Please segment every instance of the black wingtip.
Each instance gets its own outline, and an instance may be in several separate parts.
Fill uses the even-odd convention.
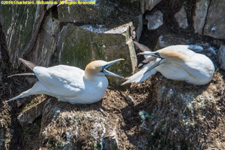
[[[135,41],[132,42],[136,45],[134,46],[137,46],[142,52],[147,51],[153,51],[146,46]]]

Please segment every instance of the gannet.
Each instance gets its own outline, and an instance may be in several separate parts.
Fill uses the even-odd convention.
[[[68,102],[72,104],[78,103],[83,104],[94,103],[100,101],[106,91],[108,85],[108,81],[105,75],[109,75],[121,78],[124,78],[121,76],[106,70],[106,68],[124,59],[119,59],[112,61],[108,62],[101,60],[92,61],[86,66],[85,71],[79,68],[71,66],[63,65],[59,65],[51,67],[45,68],[47,67],[37,66],[30,62],[20,58],[21,63],[22,62],[32,70],[34,74],[39,80],[33,85],[33,87],[23,92],[19,95],[8,100],[8,101],[12,101],[21,98],[26,97],[31,95],[44,94],[55,97],[60,101]]]
[[[136,83],[141,82],[145,80],[153,75],[157,72],[159,72],[165,77],[169,79],[175,80],[179,80],[196,85],[204,85],[210,82],[215,71],[215,68],[213,62],[206,56],[202,54],[196,53],[192,51],[193,45],[177,45],[169,46],[154,52],[150,51],[146,51],[146,47],[141,44],[137,43],[134,44],[141,49],[142,45],[144,49],[145,47],[145,51],[138,54],[139,55],[144,55],[144,57],[150,61],[145,65],[143,67],[140,71],[129,77],[127,79],[122,85],[129,83],[135,82]]]

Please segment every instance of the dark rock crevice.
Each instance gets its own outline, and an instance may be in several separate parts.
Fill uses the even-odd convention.
[[[209,0],[209,4],[207,10],[206,17],[207,15],[208,17],[210,5],[211,4],[211,0]],[[204,24],[202,28],[202,33],[204,33],[205,26],[207,21],[207,17],[206,18]]]

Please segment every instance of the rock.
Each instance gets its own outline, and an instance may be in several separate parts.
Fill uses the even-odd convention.
[[[104,150],[113,149],[122,149],[126,146],[126,149],[147,149],[147,138],[150,133],[143,133],[140,127],[141,125],[140,121],[132,122],[135,118],[139,118],[138,113],[139,109],[135,109],[135,111],[131,108],[134,108],[144,101],[143,96],[141,99],[135,100],[133,105],[130,105],[133,107],[128,107],[126,102],[124,100],[124,95],[118,91],[108,90],[107,91],[101,102],[96,103],[89,105],[72,105],[68,103],[60,102],[55,101],[57,100],[48,100],[43,110],[41,126],[39,144],[39,148],[47,148],[52,147],[53,150],[57,145],[59,149],[64,149],[65,145],[69,144],[73,145],[73,149],[106,149]],[[133,91],[132,97],[138,94]]]
[[[166,34],[159,36],[158,41],[156,45],[155,51],[156,50],[172,45],[183,45],[188,43],[188,41],[182,37],[177,36],[179,35],[171,34]]]
[[[0,50],[0,62],[2,62],[2,52]]]
[[[206,50],[209,52],[209,56],[213,56],[211,55],[217,56],[217,51],[216,53],[215,47],[211,46],[209,46],[209,48],[208,46]]]
[[[179,27],[184,28],[182,29],[186,29],[188,26],[187,15],[185,10],[183,6],[179,11],[179,13],[178,11],[175,15],[175,18],[178,23]]]
[[[81,25],[83,26],[79,26],[79,27],[90,31],[96,33],[103,33],[107,31],[108,29],[103,27],[102,25],[96,25],[96,27],[95,27],[92,25]]]
[[[141,3],[140,0],[127,0],[123,1],[117,0],[110,0],[113,2],[119,3],[121,6],[121,3],[123,7],[124,6],[128,7],[132,9],[136,9],[140,10],[141,9],[140,4]]]
[[[112,3],[107,0],[100,0],[96,2],[96,5],[61,5],[58,7],[58,11],[59,21],[62,22],[70,22],[87,24],[88,23],[96,23],[100,24],[104,23],[105,19],[106,19],[111,16],[111,15],[115,10],[116,4]]]
[[[202,46],[196,45],[190,45],[189,48],[190,49],[195,52],[198,53],[202,52],[204,49]]]
[[[206,22],[204,28],[204,35],[219,39],[225,39],[225,16],[224,18],[225,10],[225,4],[223,0],[214,0],[210,2],[210,4],[207,15]]]
[[[181,36],[179,35],[168,33],[160,36],[159,35],[158,41],[154,50],[158,50],[165,47],[173,45],[189,45],[189,49],[197,53],[203,53],[207,55],[208,56],[212,56],[212,53],[215,57],[217,55],[215,49],[208,43],[199,42],[201,43],[196,42],[193,42],[193,39],[184,38],[181,34]]]
[[[18,67],[18,58],[21,57],[25,56],[33,47],[37,37],[38,32],[40,28],[41,23],[44,17],[46,11],[44,5],[0,5],[0,15],[3,21],[2,20],[3,32],[5,33],[6,37],[8,52],[8,53],[10,57],[10,62],[12,63],[13,67]]]
[[[132,39],[130,33],[133,33],[133,27],[132,23],[128,23],[121,26],[108,31],[104,33],[96,33],[92,32],[71,24],[69,24],[63,27],[59,34],[59,38],[57,46],[58,54],[57,58],[59,62],[63,64],[77,66],[83,70],[90,61],[99,59],[108,61],[120,58],[125,58],[125,61],[119,62],[121,63],[110,67],[109,70],[124,76],[128,76],[133,72],[136,65],[137,64],[136,55]],[[116,78],[112,78],[112,85],[119,84],[120,79]]]
[[[60,27],[60,21],[61,22],[71,23],[72,22],[80,24],[80,23],[84,24],[83,29],[88,27],[84,27],[91,23],[100,23],[104,24],[103,28],[107,27],[112,28],[117,26],[128,22],[127,20],[132,21],[135,28],[131,33],[133,37],[139,39],[141,35],[142,29],[142,14],[136,10],[131,12],[126,8],[119,10],[113,10],[118,5],[109,1],[102,0],[98,1],[96,5],[59,5],[59,7],[52,5],[30,5],[30,8],[26,5],[19,7],[19,5],[7,6],[0,6],[0,20],[3,26],[3,30],[6,36],[7,46],[8,53],[10,57],[10,61],[16,69],[20,64],[18,60],[19,57],[23,57],[29,60],[38,65],[44,66],[48,66],[60,63],[52,59],[56,54],[57,39],[61,39],[58,31],[63,27]],[[59,15],[57,17],[56,11]],[[1,57],[1,50],[0,52],[0,59]],[[113,11],[114,15],[111,14]],[[46,10],[48,12],[46,15]],[[66,24],[61,24],[63,26]]]
[[[105,138],[104,138],[103,142],[104,146],[103,144],[104,149],[109,150],[117,150],[118,148],[117,149],[117,144],[116,140],[112,138],[107,137]]]
[[[91,148],[96,143],[97,148],[98,143],[102,144],[100,141],[104,139],[106,131],[106,124],[108,127],[107,121],[104,117],[102,113],[94,109],[92,110],[88,108],[92,107],[96,107],[97,104],[94,104],[95,106],[86,107],[83,105],[71,105],[67,103],[60,103],[56,101],[48,100],[43,111],[42,120],[42,128],[40,133],[41,135],[41,142],[45,147],[49,147],[49,145],[52,147],[59,145],[61,150],[66,148],[64,147],[69,147],[72,149],[77,149],[78,146],[83,148],[80,149],[86,149],[78,143],[82,143],[88,139],[88,144],[86,141],[85,144],[90,146],[85,148]],[[87,109],[84,114],[84,110]]]
[[[47,67],[48,66],[52,63],[52,60],[51,59],[56,50],[56,46],[57,40],[56,36],[58,35],[60,28],[60,22],[56,19],[53,16],[51,12],[50,13],[50,14],[45,16],[45,19],[43,20],[42,27],[40,30],[31,53],[28,55],[28,59],[31,60],[32,58],[32,62],[38,65],[45,66]]]
[[[215,121],[214,119],[219,120],[221,119],[224,120],[222,116],[216,119],[216,114],[220,112],[221,107],[219,103],[222,101],[221,97],[223,97],[223,89],[224,83],[221,75],[217,74],[217,76],[213,76],[213,81],[208,85],[200,87],[196,86],[179,81],[166,80],[164,79],[160,80],[152,79],[157,85],[150,88],[156,90],[157,95],[155,100],[151,99],[151,103],[156,103],[154,108],[155,108],[154,114],[152,116],[150,125],[147,125],[149,132],[149,148],[153,149],[157,145],[161,149],[183,149],[187,147],[191,149],[195,149],[202,146],[202,144],[207,143],[204,148],[210,149],[216,145],[217,149],[224,148],[225,146],[222,144],[214,144],[219,142],[223,143],[222,138],[212,138],[212,136],[220,135],[224,133],[223,129],[224,129],[223,123],[219,121]],[[208,130],[208,136],[203,136],[207,134],[202,132]],[[218,97],[213,93],[218,92],[220,96]],[[203,143],[199,141],[203,141]]]
[[[138,22],[136,26],[136,38],[138,42],[140,39],[143,28],[143,16],[141,13],[138,17]]]
[[[145,7],[145,11],[150,11],[160,2],[162,1],[160,0],[144,0]],[[143,13],[143,12],[142,11],[142,13]]]
[[[2,120],[0,120],[0,148],[4,146],[5,136],[5,134],[4,129],[2,124]]]
[[[30,102],[30,105],[29,103],[27,108],[25,108],[25,109],[17,118],[21,125],[21,126],[25,126],[31,124],[35,119],[41,115],[43,109],[46,102],[44,98],[43,100],[43,96],[41,100],[37,100],[41,98],[39,97],[38,97],[36,98]]]
[[[221,45],[219,49],[218,56],[220,67],[221,69],[225,70],[225,45]]]
[[[193,24],[195,32],[199,34],[203,34],[203,30],[205,23],[207,15],[208,8],[209,6],[210,0],[200,0],[196,2],[196,4],[195,13],[193,19]]]
[[[71,23],[71,22],[79,24],[83,24],[84,26],[92,24],[99,24],[104,28],[113,28],[122,24],[132,21],[136,29],[135,30],[137,35],[137,39],[139,39],[142,31],[142,14],[136,9],[132,9],[132,11],[127,7],[123,7],[123,9],[116,9],[118,6],[118,4],[110,2],[109,0],[99,0],[96,5],[60,5],[58,8],[58,12],[59,20],[60,22],[64,22]],[[131,1],[121,2],[129,5],[133,5],[140,2],[136,1],[138,0],[133,0]]]
[[[158,29],[162,24],[163,26],[163,15],[161,11],[156,11],[152,13],[148,15],[148,13],[145,17],[145,19],[149,20],[148,21],[148,25],[147,23],[148,30],[154,30]]]
[[[146,13],[145,12],[145,0],[140,0],[140,9],[142,14]]]

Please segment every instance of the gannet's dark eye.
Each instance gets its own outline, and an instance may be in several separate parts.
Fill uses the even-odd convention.
[[[103,74],[104,70],[104,68],[103,66],[100,72],[102,72]]]
[[[159,58],[161,58],[160,54],[157,52],[156,51],[154,55]]]

